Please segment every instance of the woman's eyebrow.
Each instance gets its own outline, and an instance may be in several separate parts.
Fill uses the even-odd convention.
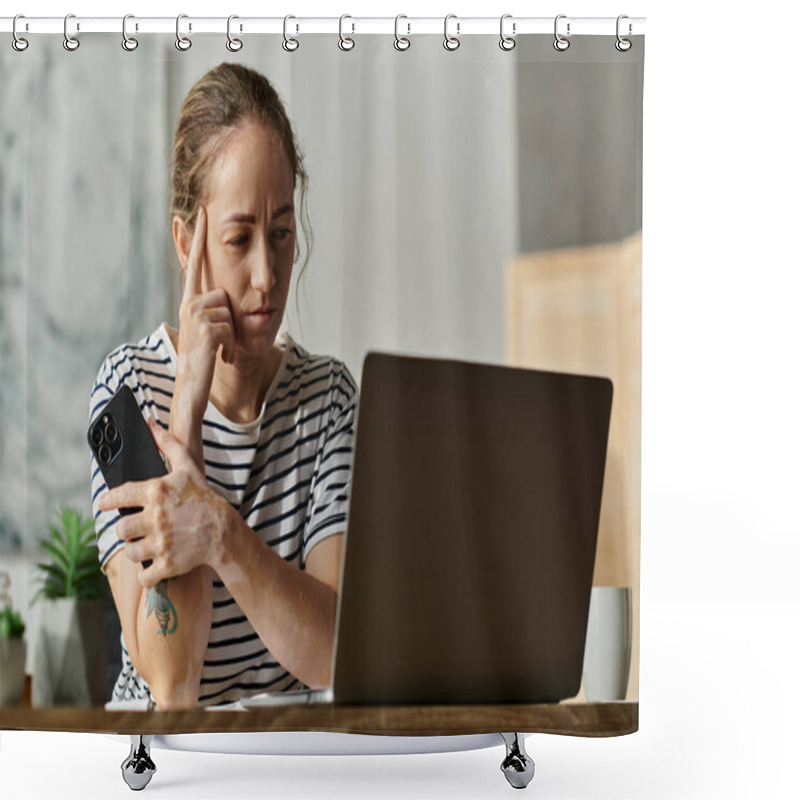
[[[290,213],[294,211],[293,203],[287,203],[282,206],[278,208],[275,212],[273,216],[275,217],[279,217],[287,213]]]
[[[255,224],[256,220],[255,215],[241,212],[235,212],[223,219],[223,224],[233,222]],[[294,208],[292,203],[286,203],[275,211],[273,215],[275,217],[279,217],[287,213],[293,212]]]
[[[237,222],[255,224],[255,215],[238,212],[236,212],[223,219],[223,224],[231,222]]]

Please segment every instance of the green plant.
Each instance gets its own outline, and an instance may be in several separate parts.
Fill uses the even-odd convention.
[[[41,597],[54,599],[71,597],[80,600],[102,599],[106,593],[106,582],[99,565],[98,550],[95,540],[94,521],[90,518],[84,518],[80,512],[69,507],[59,509],[56,524],[49,524],[50,538],[42,540],[39,545],[51,558],[50,563],[37,563],[38,568],[44,573],[44,582],[34,598],[33,603]]]
[[[19,612],[13,610],[10,606],[5,605],[0,613],[0,639],[5,639],[22,638],[25,630],[25,624],[23,623]]]

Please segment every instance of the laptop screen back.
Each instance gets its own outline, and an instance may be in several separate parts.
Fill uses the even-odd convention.
[[[607,379],[451,361],[369,353],[364,363],[342,587],[337,623],[334,693],[337,703],[499,703],[556,701],[577,694],[580,682],[601,499],[612,391]]]

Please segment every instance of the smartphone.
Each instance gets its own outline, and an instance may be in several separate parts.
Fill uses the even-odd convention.
[[[141,481],[166,475],[167,469],[142,413],[131,389],[124,383],[114,395],[97,419],[90,426],[87,433],[88,442],[108,487],[112,488],[129,481]],[[141,507],[119,509],[120,514],[130,514],[142,511]],[[148,567],[153,562],[145,560],[142,567]]]

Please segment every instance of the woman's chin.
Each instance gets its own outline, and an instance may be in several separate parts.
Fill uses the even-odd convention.
[[[246,330],[239,329],[237,332],[236,348],[238,352],[249,357],[262,357],[268,354],[272,351],[277,335],[278,330],[271,325],[260,330]]]
[[[256,339],[249,337],[245,340],[236,342],[236,353],[237,359],[243,357],[248,359],[261,358],[269,355],[273,348],[275,337],[273,336],[268,338]]]

